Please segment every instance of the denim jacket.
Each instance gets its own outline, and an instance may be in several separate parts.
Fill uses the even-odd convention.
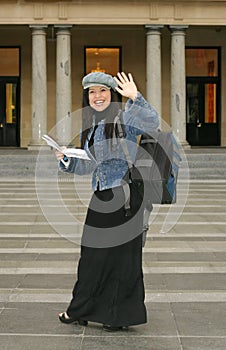
[[[128,164],[119,139],[106,139],[104,133],[104,120],[101,120],[98,124],[95,132],[93,145],[95,157],[95,159],[89,150],[88,145],[89,141],[93,132],[94,126],[91,129],[84,147],[91,160],[87,160],[75,158],[70,158],[67,165],[64,161],[59,161],[59,166],[62,171],[82,175],[93,173],[92,178],[92,188],[94,192],[96,189],[103,190],[119,186],[122,184],[122,180],[128,169]],[[126,104],[123,113],[123,122],[125,126],[127,147],[129,152],[132,163],[135,160],[137,148],[137,136],[142,134],[145,132],[150,132],[158,128],[159,124],[159,118],[156,111],[144,98],[139,92],[137,97],[133,102],[130,98]]]

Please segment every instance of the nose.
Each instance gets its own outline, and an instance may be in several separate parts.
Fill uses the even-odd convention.
[[[95,93],[95,97],[97,97],[101,96],[101,91],[97,90]]]

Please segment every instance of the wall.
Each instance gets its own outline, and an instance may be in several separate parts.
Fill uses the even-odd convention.
[[[81,101],[82,93],[81,80],[84,73],[84,46],[94,45],[101,46],[122,46],[122,69],[126,72],[132,73],[140,91],[145,95],[146,91],[145,87],[146,67],[146,38],[144,26],[73,26],[72,31],[72,112],[81,108]],[[31,91],[32,87],[31,80],[31,31],[28,25],[21,25],[17,26],[0,26],[0,46],[21,46],[21,147],[27,147],[31,139]],[[221,108],[221,114],[222,126],[221,130],[222,146],[226,146],[226,102],[224,98],[225,94],[226,64],[226,52],[225,47],[226,27],[206,27],[190,26],[187,31],[186,36],[186,46],[221,46],[222,50],[221,73],[222,73]],[[48,101],[48,131],[55,125],[55,110],[56,98],[55,100],[56,42],[52,31],[52,27],[48,28],[47,43],[47,59]],[[171,43],[170,32],[166,25],[162,32],[162,116],[169,124],[170,120],[170,49]],[[77,118],[73,126],[79,128],[79,121]]]

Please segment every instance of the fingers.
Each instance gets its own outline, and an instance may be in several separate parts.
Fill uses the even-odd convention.
[[[131,73],[128,73],[128,75],[130,82],[133,82],[133,78]]]
[[[137,95],[137,89],[136,85],[133,80],[131,73],[130,72],[127,76],[124,72],[118,72],[117,75],[117,77],[114,77],[115,80],[118,86],[115,88],[118,93],[125,97],[130,98],[134,101]]]
[[[121,81],[122,82],[128,82],[129,80],[125,73],[123,72],[120,73],[119,71],[117,74]]]
[[[62,159],[63,159],[64,155],[64,154],[58,151],[56,151],[55,154],[58,161]]]
[[[120,73],[120,72],[117,73],[117,77],[114,77],[115,80],[120,87],[121,85],[126,83],[133,82],[133,79],[131,73],[128,73],[128,76],[123,72]]]
[[[119,87],[120,86],[122,85],[120,81],[117,77],[114,77],[114,79]],[[118,72],[117,76],[119,74]],[[116,88],[117,90],[117,87]]]
[[[64,155],[64,153],[62,153],[63,151],[66,147],[62,147],[62,152],[61,152],[57,150],[55,152],[56,157],[58,161],[62,159],[63,159]]]

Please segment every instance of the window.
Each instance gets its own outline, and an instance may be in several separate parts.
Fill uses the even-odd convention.
[[[117,74],[118,71],[120,71],[120,61],[121,49],[118,47],[86,47],[85,50],[85,74],[87,74],[91,72],[102,72],[113,75],[113,76]]]
[[[19,48],[0,48],[0,76],[15,76],[13,77],[19,76]]]
[[[196,76],[196,77],[200,76],[207,77],[209,76],[216,77],[218,76],[218,49],[216,48],[187,48],[186,51],[186,76],[191,77]]]

